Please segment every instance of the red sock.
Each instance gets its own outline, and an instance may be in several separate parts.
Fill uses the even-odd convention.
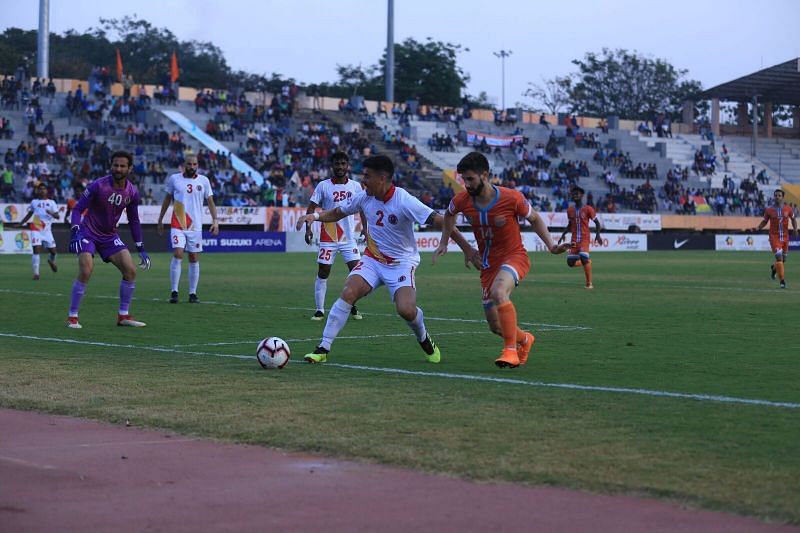
[[[516,310],[512,302],[510,301],[497,306],[497,311],[499,316],[501,329],[505,348],[516,349],[517,341],[517,330],[518,332]]]

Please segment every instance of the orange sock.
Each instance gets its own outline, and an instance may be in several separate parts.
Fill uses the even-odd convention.
[[[776,261],[776,268],[778,275],[780,281],[784,281],[784,264],[782,261],[778,261],[777,263]]]
[[[510,301],[497,306],[497,311],[499,316],[503,339],[505,348],[516,349],[517,341],[517,330],[518,332],[516,310],[512,302]]]
[[[522,343],[525,339],[525,332],[517,326],[516,329],[516,343],[518,344]]]
[[[586,281],[586,285],[591,287],[592,283],[592,269],[591,260],[589,260],[583,265]]]

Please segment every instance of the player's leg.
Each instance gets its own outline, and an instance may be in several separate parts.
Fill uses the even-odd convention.
[[[323,320],[325,311],[325,301],[327,290],[327,281],[331,271],[331,267],[336,255],[336,249],[330,246],[320,246],[317,259],[318,265],[318,272],[315,281],[314,292],[315,308],[315,312],[311,318],[313,320]]]
[[[170,241],[173,248],[173,256],[170,263],[170,276],[171,292],[169,302],[173,304],[178,303],[178,293],[182,267],[182,261],[184,254],[184,250],[186,246],[186,236],[183,231],[175,228],[171,228],[170,233]]]
[[[58,267],[56,261],[57,251],[54,240],[48,243],[50,245],[48,249],[49,254],[47,262],[51,269],[54,273],[58,271]]]
[[[188,253],[189,257],[189,303],[199,303],[197,292],[197,288],[199,283],[200,273],[200,267],[199,256],[202,251],[202,231],[194,231],[192,232],[186,232],[186,245],[185,249]]]
[[[518,330],[516,309],[510,299],[511,293],[518,283],[519,275],[515,269],[508,265],[503,265],[498,271],[491,283],[488,295],[497,314],[504,345],[500,356],[496,359],[495,364],[502,368],[519,366],[520,362],[517,347]]]
[[[326,361],[333,342],[348,320],[352,306],[359,300],[371,292],[373,288],[379,286],[381,282],[376,270],[362,264],[357,266],[348,277],[339,298],[334,303],[331,308],[324,328],[321,342],[313,352],[304,356],[305,361],[312,363],[321,363]]]
[[[581,263],[583,267],[585,276],[585,289],[593,289],[592,274],[592,264],[587,243],[585,247],[581,251],[579,254]]]
[[[122,275],[119,288],[119,297],[120,301],[118,314],[117,325],[121,326],[142,327],[147,324],[133,319],[129,313],[130,305],[135,288],[136,268],[132,258],[127,248],[124,248],[103,259],[110,262],[116,266]]]
[[[66,326],[73,329],[82,329],[78,319],[80,304],[85,293],[86,285],[91,277],[94,264],[93,260],[94,244],[90,243],[86,246],[86,250],[78,255],[78,261],[79,269],[77,277],[73,283],[71,291],[71,301]]]
[[[398,315],[405,320],[407,324],[414,334],[425,354],[427,362],[439,363],[441,359],[441,352],[429,334],[424,322],[424,314],[422,309],[418,307],[416,302],[415,265],[408,264],[393,267],[393,271],[385,278],[387,287],[395,304]]]
[[[785,275],[785,262],[788,250],[788,243],[785,243],[785,245],[781,245],[775,252],[775,257],[776,261],[775,264],[778,277],[781,288],[786,288]]]
[[[352,271],[359,262],[360,260],[360,254],[358,254],[358,249],[352,250],[359,256],[350,260],[346,253],[342,252],[343,257],[344,257],[349,271]],[[359,320],[363,319],[363,315],[359,311],[357,306],[353,305],[351,309],[351,315],[353,319]]]
[[[40,280],[40,255],[42,250],[42,246],[40,244],[32,245],[32,259],[31,257],[33,276],[33,280]],[[37,242],[41,242],[39,239]]]

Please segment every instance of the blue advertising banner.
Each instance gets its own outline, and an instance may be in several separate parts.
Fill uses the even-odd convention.
[[[789,249],[792,250],[800,250],[800,238],[794,237],[790,237],[789,245]]]
[[[235,231],[220,231],[218,235],[214,236],[209,232],[203,231],[203,252],[286,252],[286,240],[285,233],[277,232]]]

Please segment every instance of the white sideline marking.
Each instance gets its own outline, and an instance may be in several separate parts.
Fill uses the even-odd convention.
[[[169,346],[174,348],[198,346],[221,346],[247,344],[255,345],[263,339],[256,340],[221,342],[184,344],[174,344]],[[375,339],[393,337],[412,337],[413,333],[397,333],[395,334],[367,335],[353,336],[336,336],[337,340],[345,339],[352,340]],[[435,334],[435,337],[453,335],[476,334],[484,334],[488,331],[457,331],[455,332],[441,332]],[[283,339],[289,342],[314,342],[320,340],[320,335],[312,338],[295,338]]]
[[[0,456],[0,461],[8,462],[13,464],[17,464],[22,466],[31,467],[43,470],[57,470],[58,467],[42,463],[37,463],[24,460],[12,457],[4,456]]]
[[[313,311],[316,309],[304,307],[278,306],[247,304],[243,304],[232,302],[210,301],[201,301],[200,303],[206,305],[217,305],[253,309],[277,309],[299,311]],[[565,325],[541,323],[527,322],[519,322],[520,325],[527,326],[533,326],[543,328],[551,328],[555,330],[576,331],[587,331],[592,329],[590,327],[571,325]],[[60,297],[68,296],[63,293],[52,293],[41,291],[34,291],[7,289],[0,289],[0,293],[8,293],[32,295],[42,295]],[[434,317],[426,316],[425,320],[467,323],[477,323],[481,324],[485,323],[485,319],[467,319],[440,317]],[[377,313],[367,312],[366,316],[396,317],[396,314],[384,313]],[[119,296],[101,295],[92,295],[87,298],[110,299],[117,300]],[[152,298],[148,299],[134,298],[134,300],[160,302],[165,302],[165,300],[160,298]]]
[[[753,405],[796,409],[800,408],[800,403],[782,402],[717,395],[684,393],[633,388],[585,385],[565,383],[553,383],[487,376],[441,372],[430,372],[391,368],[335,363],[326,363],[325,366],[347,369],[426,377],[432,377],[481,382],[499,383],[547,388],[551,388],[595,392],[605,392],[692,400],[710,402]],[[205,355],[219,357],[251,360],[256,357],[252,355],[222,354],[206,352],[184,351],[154,346],[145,346],[126,344],[120,344],[34,336],[0,332],[0,337],[4,337],[74,344],[137,349],[186,355]],[[292,365],[302,361],[291,360]]]

